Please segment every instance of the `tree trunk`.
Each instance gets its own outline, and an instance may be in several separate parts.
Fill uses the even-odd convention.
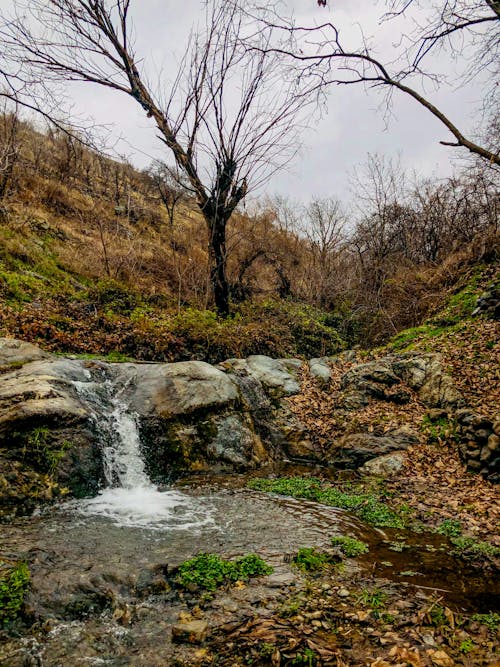
[[[209,246],[210,277],[217,313],[221,316],[226,318],[229,314],[229,286],[226,273],[226,220],[215,216],[215,219],[207,219],[207,223],[210,231]]]

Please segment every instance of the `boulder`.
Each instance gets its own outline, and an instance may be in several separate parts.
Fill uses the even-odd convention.
[[[35,361],[28,361],[21,366],[2,375],[0,379],[0,446],[3,456],[13,462],[18,461],[34,473],[47,474],[61,486],[68,487],[75,496],[82,496],[96,493],[103,476],[101,455],[96,436],[92,431],[90,423],[90,410],[79,397],[76,386],[90,381],[90,373],[82,361],[58,358],[51,358]],[[5,491],[5,497],[12,503],[12,489]],[[21,478],[25,471],[20,469],[16,478]],[[36,351],[29,350],[29,354],[37,356]]]
[[[409,428],[401,427],[379,436],[369,433],[356,433],[345,436],[339,440],[329,452],[328,461],[349,469],[356,469],[372,459],[399,451],[406,450],[409,446],[419,443],[419,436]]]
[[[185,361],[187,362],[149,364],[131,363],[113,364],[114,385],[122,388],[123,399],[128,403],[130,410],[141,416],[167,418],[199,412],[222,409],[235,406],[239,399],[238,388],[225,373],[207,363],[199,361]]]
[[[300,393],[300,385],[297,378],[298,371],[303,363],[297,359],[275,359],[262,355],[253,355],[245,359],[231,359],[224,362],[219,366],[230,373],[245,373],[249,375],[259,382],[270,396],[275,399]]]
[[[401,471],[405,461],[405,453],[402,451],[395,451],[395,452],[383,455],[367,461],[359,470],[362,474],[379,477],[392,477]]]
[[[50,358],[51,355],[33,344],[14,339],[4,338],[0,338],[0,372],[17,367],[21,366],[32,361],[36,361]]]
[[[463,405],[463,398],[455,386],[452,378],[443,369],[441,355],[432,353],[425,354],[419,353],[409,353],[402,355],[398,355],[394,360],[392,366],[395,373],[407,384],[413,389],[417,391],[420,399],[425,405],[431,408],[439,408],[452,409]]]
[[[326,356],[321,358],[315,358],[308,361],[310,375],[322,386],[325,387],[331,382],[332,372]]]

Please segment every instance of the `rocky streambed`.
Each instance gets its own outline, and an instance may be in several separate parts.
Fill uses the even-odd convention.
[[[21,341],[0,340],[0,507],[5,524],[0,527],[0,562],[26,563],[32,576],[21,615],[1,633],[0,663],[13,667],[32,665],[251,665],[416,665],[491,664],[497,654],[499,583],[495,568],[496,547],[483,542],[486,557],[478,561],[474,540],[462,542],[462,553],[447,538],[460,528],[452,518],[445,520],[442,534],[426,532],[425,524],[414,521],[364,521],[368,509],[392,513],[366,493],[344,494],[343,469],[363,480],[366,475],[397,476],[408,453],[423,437],[414,424],[338,433],[326,447],[314,439],[290,400],[301,393],[301,374],[307,373],[317,392],[330,396],[332,376],[348,359],[276,360],[260,356],[229,360],[216,367],[197,361],[172,364],[107,363],[96,360],[56,357]],[[356,412],[375,401],[382,405],[416,404],[429,411],[430,423],[463,408],[464,401],[434,354],[406,354],[353,364],[341,375],[332,403],[332,420],[356,422]],[[274,573],[243,581],[227,581],[213,590],[179,585],[178,566],[199,553],[214,553],[232,561],[253,552],[272,567]],[[331,489],[296,499],[248,488],[252,477],[304,475],[310,488],[312,474],[339,484],[339,495]],[[495,419],[478,455],[483,476],[496,476]],[[347,536],[366,545],[354,556],[331,544],[334,537]],[[402,529],[411,523],[419,532]],[[306,565],[296,562],[301,552]]]
[[[32,577],[25,610],[29,625],[18,624],[2,635],[1,664],[11,667],[30,665],[119,665],[274,664],[264,656],[260,662],[245,663],[244,657],[264,652],[263,643],[292,656],[287,664],[316,642],[316,664],[338,664],[327,660],[344,655],[345,664],[367,664],[353,661],[363,646],[381,655],[400,640],[379,643],[384,634],[411,630],[410,618],[418,611],[438,609],[440,613],[468,619],[498,607],[500,583],[493,575],[466,567],[464,563],[450,556],[446,539],[432,534],[416,536],[401,530],[371,528],[346,512],[314,502],[269,495],[246,488],[247,476],[185,479],[180,486],[164,491],[171,507],[159,517],[139,507],[125,516],[104,514],[101,509],[71,501],[40,515],[14,521],[2,534],[1,553],[28,562]],[[274,568],[273,574],[243,584],[229,585],[209,595],[194,587],[192,591],[180,589],[175,582],[176,566],[199,552],[214,552],[233,559],[249,552],[257,553]],[[331,537],[349,535],[366,543],[370,551],[354,559],[338,555],[342,563],[317,572],[304,573],[293,564],[293,557],[303,546],[331,551]],[[414,646],[420,646],[423,660],[439,649],[441,627],[431,624]],[[195,629],[186,643],[172,642],[172,631],[180,622]],[[358,638],[347,648],[339,646],[338,626],[344,622]],[[233,635],[233,649],[227,649],[228,635]],[[255,629],[266,628],[264,638]]]

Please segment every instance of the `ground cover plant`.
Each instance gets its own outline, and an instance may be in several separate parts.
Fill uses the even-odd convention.
[[[249,554],[235,560],[228,560],[212,553],[205,553],[185,561],[179,566],[175,581],[180,587],[187,588],[194,586],[209,591],[213,591],[226,583],[240,581],[246,581],[250,578],[272,574],[273,568],[256,554]]]
[[[354,492],[337,488],[316,478],[307,478],[292,477],[276,479],[258,479],[250,480],[249,487],[256,490],[299,498],[303,498],[349,511],[368,523],[377,527],[403,528],[405,524],[403,518],[378,498],[375,494],[363,492]]]

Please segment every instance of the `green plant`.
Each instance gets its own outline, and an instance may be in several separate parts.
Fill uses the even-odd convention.
[[[19,614],[27,591],[29,586],[30,578],[29,570],[25,562],[19,562],[14,565],[0,560],[0,624],[4,625],[15,619]]]
[[[439,627],[449,625],[449,621],[446,614],[445,608],[439,605],[434,605],[429,612],[430,621],[434,626]]]
[[[304,498],[350,511],[366,522],[378,527],[385,527],[404,528],[404,522],[402,518],[385,504],[379,501],[376,495],[364,492],[358,493],[353,493],[336,488],[326,484],[316,478],[305,478],[293,477],[291,478],[267,479],[256,479],[249,482],[249,487],[257,490],[300,498]]]
[[[317,661],[317,655],[313,650],[309,648],[305,648],[302,652],[297,653],[291,664],[294,665],[303,665],[307,667],[313,667],[318,664]]]
[[[439,526],[436,530],[437,533],[450,537],[459,537],[462,533],[462,525],[460,521],[455,519],[445,519]]]
[[[72,445],[68,441],[64,441],[59,447],[53,448],[51,443],[50,430],[46,427],[37,427],[26,435],[22,437],[24,441],[22,452],[22,458],[30,462],[36,469],[53,477],[57,471],[58,466],[61,460]]]
[[[409,549],[410,548],[408,544],[403,540],[396,540],[394,541],[389,541],[387,542],[389,546],[388,545],[389,550],[400,553],[404,551],[405,549]]]
[[[271,658],[276,649],[275,645],[268,642],[263,642],[260,647],[259,652],[259,656],[262,658],[266,659]]]
[[[475,614],[472,616],[472,620],[486,626],[492,632],[496,632],[500,625],[500,614],[492,612],[484,614]]]
[[[200,588],[212,591],[228,582],[245,581],[252,577],[271,574],[273,570],[265,561],[255,554],[251,554],[232,561],[226,560],[215,554],[205,553],[185,561],[179,566],[176,581],[181,587],[188,588],[193,585]]]
[[[472,558],[477,557],[484,557],[495,558],[500,556],[500,548],[488,542],[478,541],[473,538],[467,537],[455,537],[450,539],[455,548],[452,553],[459,556]]]
[[[287,599],[281,606],[279,610],[279,615],[284,618],[294,617],[300,610],[304,606],[305,602],[303,598],[296,596],[294,596]]]
[[[466,655],[472,651],[473,651],[476,646],[473,641],[469,638],[468,638],[461,642],[461,643],[458,649],[459,651],[460,652]]]
[[[333,555],[323,551],[320,551],[313,547],[304,547],[299,549],[292,562],[300,569],[305,572],[312,572],[322,570],[331,565],[335,564],[338,560]]]
[[[333,546],[338,546],[342,552],[347,557],[356,557],[366,553],[370,550],[367,544],[355,538],[345,536],[341,537],[333,537],[331,540]]]
[[[372,589],[363,589],[356,597],[356,601],[374,610],[378,610],[384,608],[386,603],[387,598],[387,594],[378,588]]]

